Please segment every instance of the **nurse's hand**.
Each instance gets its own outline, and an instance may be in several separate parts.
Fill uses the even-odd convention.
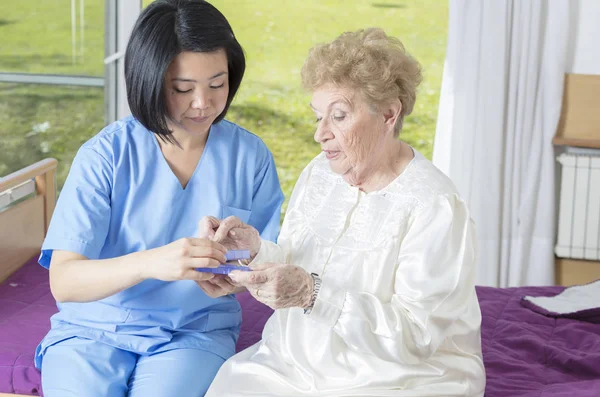
[[[144,251],[143,263],[140,263],[143,268],[143,273],[146,278],[151,278],[165,281],[188,280],[202,281],[213,278],[213,274],[200,272],[196,271],[195,268],[204,267],[216,267],[226,262],[225,254],[227,250],[222,244],[203,238],[183,238],[164,246],[146,251]]]
[[[208,280],[196,281],[199,287],[209,296],[213,298],[217,298],[223,296],[236,293],[241,291],[241,289],[235,286],[231,280],[227,275],[215,274],[214,277]]]
[[[206,238],[220,243],[230,250],[250,250],[251,259],[255,257],[261,245],[260,233],[253,227],[244,223],[238,217],[231,216],[221,220],[211,216],[207,216],[202,218],[199,224],[199,237]]]
[[[228,275],[235,285],[246,287],[252,296],[259,301],[274,309],[278,309],[294,307],[306,308],[310,306],[312,298],[314,286],[314,281],[312,276],[302,268],[298,266],[287,264],[278,264],[266,263],[261,265],[251,266],[252,271],[233,271]]]

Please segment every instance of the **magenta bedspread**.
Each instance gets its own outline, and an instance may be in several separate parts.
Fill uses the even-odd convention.
[[[600,396],[600,324],[569,318],[554,317],[537,313],[522,304],[522,296],[553,296],[562,291],[562,287],[528,287],[503,289],[484,287],[478,287],[477,291],[483,316],[482,333],[483,353],[487,376],[486,397],[593,397]]]
[[[562,287],[530,287],[503,289],[484,287],[477,287],[483,318],[482,333],[483,353],[487,376],[486,397],[585,397],[600,396],[600,324],[571,318],[552,317],[550,313],[540,314],[521,304],[521,298],[526,295],[541,296],[552,296],[562,291]],[[49,328],[49,318],[56,310],[55,302],[50,294],[47,271],[32,260],[0,285],[0,392],[40,395],[40,375],[33,365],[33,353],[36,346]],[[251,345],[259,340],[265,322],[272,313],[271,309],[255,301],[247,292],[238,296],[243,312],[243,324],[237,346],[238,351]]]

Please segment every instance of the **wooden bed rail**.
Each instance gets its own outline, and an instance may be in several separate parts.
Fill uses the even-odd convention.
[[[31,165],[8,175],[0,179],[0,193],[3,192],[31,179],[35,178],[36,188],[37,194],[44,196],[44,222],[45,228],[44,233],[47,231],[56,201],[56,190],[55,175],[58,162],[56,159],[48,158]]]
[[[0,283],[17,269],[34,256],[39,254],[41,246],[49,225],[56,202],[56,174],[57,160],[49,158],[10,174],[0,179],[0,195],[9,191],[9,196],[18,190],[20,185],[35,179],[35,195],[29,195],[4,208],[0,208]],[[26,186],[32,187],[30,183]],[[29,190],[33,194],[33,189]]]
[[[47,158],[8,175],[4,177],[0,178],[0,192],[10,188],[35,177],[45,174],[50,171],[54,171],[56,168],[58,163],[56,159],[51,158]]]

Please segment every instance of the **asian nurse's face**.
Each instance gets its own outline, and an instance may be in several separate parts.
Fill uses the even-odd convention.
[[[228,66],[226,53],[223,49],[206,53],[193,52],[182,52],[173,60],[168,69],[165,78],[165,89],[169,118],[168,122],[169,128],[181,130],[191,134],[206,134],[213,122],[222,112],[225,108],[229,92],[228,79]]]

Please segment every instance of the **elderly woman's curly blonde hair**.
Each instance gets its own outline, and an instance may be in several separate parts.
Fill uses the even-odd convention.
[[[417,87],[422,79],[421,66],[405,49],[402,43],[397,39],[387,35],[381,28],[370,28],[353,32],[346,32],[330,43],[322,44],[311,49],[309,55],[302,68],[302,83],[307,90],[313,91],[327,84],[332,83],[338,86],[351,88],[359,92],[373,110],[397,98],[402,102],[402,110],[394,129],[396,136],[402,128],[404,117],[412,112],[416,99]]]

